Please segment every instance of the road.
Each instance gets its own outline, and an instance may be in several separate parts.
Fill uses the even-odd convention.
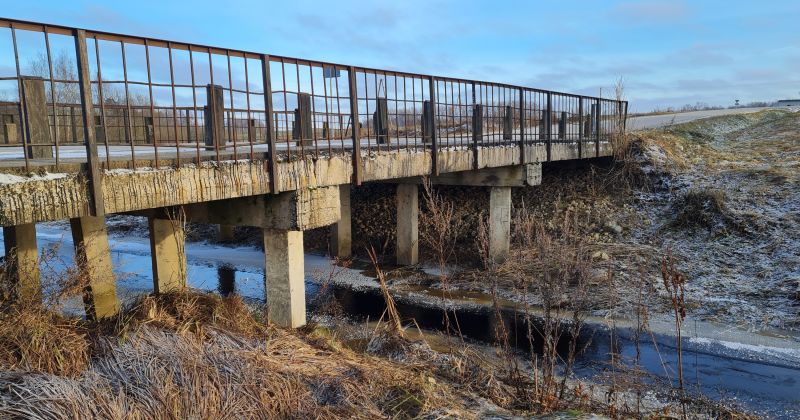
[[[700,119],[724,115],[730,115],[757,112],[768,108],[743,108],[699,111],[653,115],[633,117],[629,118],[627,128],[632,131],[646,129],[657,128],[674,124],[684,123]]]

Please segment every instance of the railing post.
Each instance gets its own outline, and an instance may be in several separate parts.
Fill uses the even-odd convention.
[[[212,150],[216,151],[218,161],[220,160],[219,155],[219,151],[220,147],[225,147],[226,143],[225,137],[224,116],[224,95],[222,86],[209,84],[206,87],[207,103],[204,119],[205,125],[205,149],[209,151]]]
[[[526,164],[525,135],[525,112],[524,93],[524,89],[519,89],[519,115],[520,119],[519,124],[520,136],[519,140],[520,156],[520,164]]]
[[[558,126],[559,133],[558,134],[558,138],[564,140],[562,139],[566,139],[568,113],[566,111],[562,111],[560,114]]]
[[[439,175],[438,160],[438,147],[436,123],[436,104],[435,81],[433,76],[429,76],[429,80],[430,104],[431,109],[430,116],[430,123],[432,150],[432,172],[434,176]]]
[[[307,93],[297,93],[297,107],[294,112],[294,125],[292,135],[293,139],[298,141],[298,145],[302,146],[309,145],[314,146],[313,133],[311,121],[311,95]]]
[[[512,140],[513,134],[512,132],[513,128],[512,120],[513,122],[513,107],[508,105],[504,106],[503,127],[503,140]]]
[[[376,98],[376,110],[373,114],[373,124],[375,128],[377,140],[377,144],[389,144],[388,100],[388,98]]]
[[[483,135],[483,106],[479,104],[475,104],[473,108],[472,122],[473,136],[473,168],[477,170],[479,166],[478,156],[478,147]]]
[[[578,117],[579,115],[578,124],[578,146],[579,158],[583,159],[582,150],[582,145],[585,134],[584,129],[584,116],[583,97],[578,97]]]
[[[102,188],[102,174],[100,170],[95,134],[92,92],[89,71],[89,65],[86,41],[86,35],[84,30],[74,29],[73,34],[75,41],[80,99],[82,112],[84,136],[87,158],[87,166],[89,193],[89,211],[92,216],[103,216],[105,213]]]
[[[53,148],[51,144],[51,139],[48,112],[45,94],[45,87],[44,80],[39,77],[23,77],[21,81],[22,88],[23,117],[25,121],[24,126],[26,130],[24,137],[27,143],[24,152],[29,159],[53,158]]]
[[[620,134],[624,135],[626,131],[627,115],[628,101],[619,101],[618,104],[619,119],[621,119],[620,123],[622,132]]]
[[[353,172],[353,183],[360,186],[362,182],[362,175],[360,145],[360,128],[358,112],[356,73],[355,67],[350,66],[348,70],[350,105],[352,133],[352,150]]]
[[[552,94],[548,91],[546,98],[547,102],[546,105],[547,107],[544,120],[545,120],[546,149],[547,161],[551,160],[552,121]]]
[[[267,147],[267,155],[266,157],[270,175],[270,183],[271,191],[274,195],[280,192],[280,182],[277,167],[277,152],[275,138],[273,131],[274,127],[273,103],[271,86],[270,63],[270,56],[261,54],[263,87],[265,106],[265,122],[266,128],[265,132]]]
[[[594,157],[599,157],[600,151],[600,140],[601,136],[600,129],[601,125],[600,118],[602,114],[601,109],[600,99],[595,99],[594,109],[593,121],[594,126],[593,128],[595,139],[595,146],[596,156]]]

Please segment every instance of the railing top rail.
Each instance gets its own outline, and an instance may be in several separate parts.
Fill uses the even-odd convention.
[[[618,102],[613,99],[562,92],[505,83],[454,77],[442,76],[420,73],[386,69],[382,69],[316,60],[269,54],[243,50],[211,46],[189,42],[168,40],[147,36],[131,35],[53,24],[0,17],[0,27],[4,27],[57,34],[72,35],[73,30],[84,30],[88,38],[96,38],[100,40],[115,41],[159,47],[183,50],[212,53],[255,59],[259,59],[263,56],[268,56],[271,61],[282,61],[296,64],[314,66],[328,66],[337,69],[353,69],[357,72],[365,72],[370,74],[420,78],[432,78],[438,81],[447,81],[483,85],[490,85],[504,88],[517,89],[525,91],[559,95],[585,99]]]

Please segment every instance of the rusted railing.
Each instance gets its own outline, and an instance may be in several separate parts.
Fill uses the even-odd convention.
[[[600,144],[608,140],[621,116],[626,115],[628,103],[504,84],[366,68],[220,48],[0,18],[0,169],[45,166],[60,172],[66,163],[88,163],[89,175],[99,176],[103,168],[126,166],[132,169],[145,166],[248,159],[266,161],[271,172],[280,160],[346,154],[353,155],[355,182],[360,182],[360,159],[365,152],[422,151],[433,153],[433,172],[438,173],[437,154],[441,148],[464,148],[476,152],[481,147],[518,147],[522,162],[526,146],[545,144],[549,158],[552,143],[577,144],[582,156],[599,155]]]

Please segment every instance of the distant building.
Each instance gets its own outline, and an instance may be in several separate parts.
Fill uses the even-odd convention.
[[[800,99],[788,99],[784,100],[780,100],[776,102],[776,106],[800,106]]]

